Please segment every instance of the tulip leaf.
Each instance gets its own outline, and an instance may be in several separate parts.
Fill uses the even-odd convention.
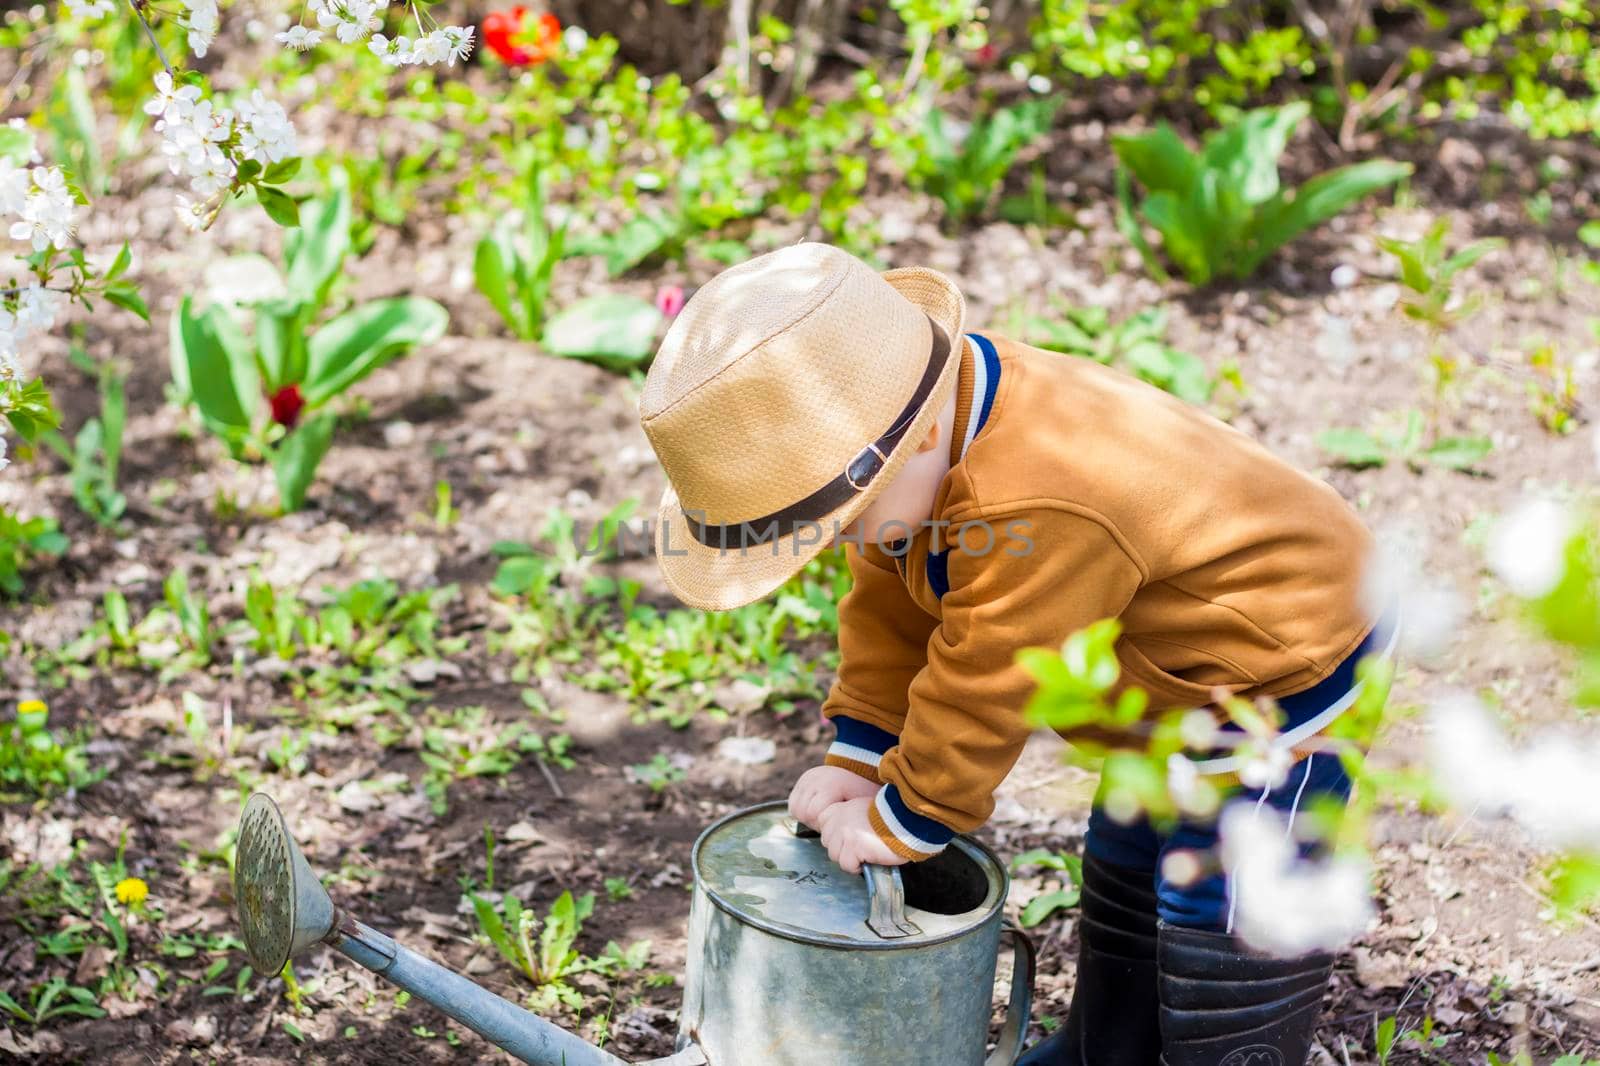
[[[274,449],[271,459],[282,508],[287,512],[297,511],[303,508],[307,491],[314,478],[318,466],[328,450],[336,420],[334,415],[326,413],[306,420],[289,433]]]
[[[174,380],[180,392],[195,403],[206,425],[226,441],[235,455],[249,431],[261,387],[251,346],[225,308],[214,304],[197,316],[192,310],[190,297],[185,296],[172,316],[170,335],[170,355]]]
[[[306,402],[311,408],[322,405],[397,356],[418,345],[432,343],[444,334],[449,314],[440,304],[422,297],[396,297],[362,304],[328,322],[312,335],[307,344]]]
[[[654,351],[656,335],[662,321],[662,314],[653,304],[638,297],[620,294],[605,294],[581,300],[551,318],[544,331],[543,346],[551,354],[588,361],[618,371],[640,367],[648,361]]]

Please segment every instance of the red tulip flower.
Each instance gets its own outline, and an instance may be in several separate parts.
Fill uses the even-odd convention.
[[[294,427],[306,403],[298,384],[289,384],[272,393],[269,397],[270,412],[272,420],[290,429]]]
[[[518,5],[509,9],[491,12],[485,19],[483,25],[483,44],[508,66],[537,66],[558,54],[561,36],[561,25],[555,14],[545,13],[533,17],[526,6]]]

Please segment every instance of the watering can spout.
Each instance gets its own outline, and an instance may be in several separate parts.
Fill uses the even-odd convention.
[[[250,798],[241,817],[235,860],[234,891],[245,944],[258,973],[278,974],[288,960],[322,942],[432,1005],[526,1063],[542,1066],[625,1066],[625,1061],[554,1025],[402,945],[336,908],[288,831],[277,804],[259,792]],[[657,1062],[663,1066],[702,1066],[706,1060],[695,1048],[691,1048]]]

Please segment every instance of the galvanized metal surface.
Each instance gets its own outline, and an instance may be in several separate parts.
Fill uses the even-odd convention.
[[[685,998],[680,1015],[679,1047],[698,1046],[713,1066],[984,1066],[1007,876],[992,852],[964,838],[953,843],[940,867],[907,867],[905,918],[921,930],[912,936],[885,940],[869,929],[870,895],[862,878],[846,875],[829,861],[817,841],[798,838],[784,826],[781,802],[735,813],[707,830],[694,847],[696,885],[691,906]],[[1011,1018],[992,1063],[1009,1063],[1017,1055],[1031,997],[1031,955],[1019,945]],[[959,913],[939,914],[935,890],[943,886]]]
[[[329,897],[303,857],[274,801],[262,793],[252,794],[241,817],[235,855],[234,892],[245,945],[258,974],[277,975],[289,958],[321,940],[334,924],[334,909]]]
[[[887,939],[869,927],[872,893],[864,877],[847,874],[831,861],[819,839],[810,834],[796,834],[787,823],[786,805],[778,801],[736,812],[709,827],[695,844],[692,857],[695,878],[715,903],[746,922],[773,934],[830,946],[876,950],[931,943],[966,933],[974,924],[999,917],[1006,876],[997,859],[982,846],[961,837],[951,843],[946,866],[963,860],[983,879],[980,901],[956,914],[942,914],[918,907],[912,895],[907,897],[903,916],[917,931],[900,939]],[[931,868],[919,863],[919,874]]]

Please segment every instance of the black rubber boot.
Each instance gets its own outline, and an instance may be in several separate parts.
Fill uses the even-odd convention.
[[[1157,1066],[1160,1044],[1157,1008],[1157,917],[1153,873],[1106,864],[1086,855],[1084,862],[1080,920],[1078,924],[1079,954],[1074,995],[1066,1021],[1058,1031],[1023,1054],[1017,1066]]]
[[[1166,1066],[1304,1066],[1331,972],[1333,956],[1321,953],[1285,960],[1251,954],[1230,935],[1186,929],[1161,923],[1159,934],[1161,1061]]]

